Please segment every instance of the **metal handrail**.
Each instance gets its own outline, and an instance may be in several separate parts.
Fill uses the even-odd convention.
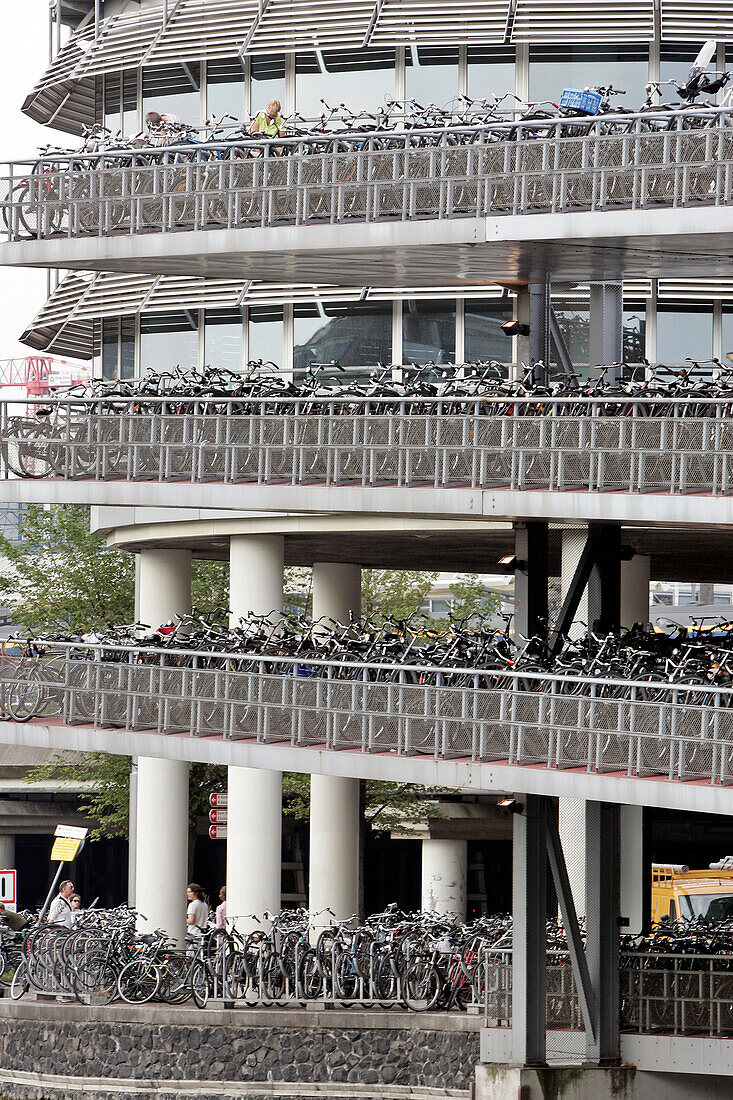
[[[0,402],[0,447],[4,477],[55,477],[65,481],[212,482],[269,485],[375,486],[568,491],[729,495],[733,489],[733,398],[498,397],[444,398],[218,397],[186,398],[171,397],[65,398],[42,402],[55,413],[40,420],[12,414],[18,404]]]
[[[11,162],[0,180],[2,214],[9,239],[36,239],[160,231],[264,226],[490,216],[536,212],[728,204],[733,194],[733,113],[726,108],[616,115],[611,122],[624,127],[624,133],[602,133],[610,119],[556,119],[422,130],[278,139],[271,141],[216,142],[96,153],[52,153],[33,161]]]
[[[543,766],[552,769],[583,767],[589,773],[617,772],[632,777],[652,776],[727,785],[733,782],[733,688],[506,671],[255,655],[221,654],[99,644],[65,643],[55,646],[57,654],[0,667],[0,685],[6,717],[13,718],[28,698],[34,718],[123,729],[221,738],[225,740],[254,739],[259,743],[374,753]],[[120,660],[104,660],[104,653],[118,653]]]

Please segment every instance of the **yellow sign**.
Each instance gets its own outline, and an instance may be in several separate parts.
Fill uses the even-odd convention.
[[[81,839],[66,837],[57,837],[54,841],[50,858],[52,862],[70,862],[74,860],[78,854],[83,844]]]

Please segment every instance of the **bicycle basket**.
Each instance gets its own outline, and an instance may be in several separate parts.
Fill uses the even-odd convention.
[[[567,88],[563,90],[560,101],[560,107],[580,111],[589,115],[596,115],[600,107],[602,99],[601,95],[594,91]]]

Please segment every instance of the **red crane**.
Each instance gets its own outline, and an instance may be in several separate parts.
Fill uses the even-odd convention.
[[[48,396],[52,386],[52,374],[57,373],[65,375],[63,384],[73,384],[76,380],[73,376],[74,368],[68,366],[65,360],[57,359],[50,356],[31,355],[29,356],[0,360],[0,390],[4,387],[15,388],[25,388],[29,406],[36,399]]]

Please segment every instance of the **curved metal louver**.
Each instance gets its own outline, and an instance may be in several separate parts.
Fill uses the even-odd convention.
[[[653,0],[595,0],[590,4],[580,5],[569,0],[518,0],[513,25],[512,40],[540,43],[586,42],[599,43],[641,42],[651,40],[654,34]]]
[[[35,119],[75,133],[94,119],[94,76],[149,65],[211,58],[317,50],[427,43],[453,45],[460,43],[492,45],[516,42],[549,43],[644,43],[654,38],[654,0],[598,0],[590,5],[579,5],[567,0],[451,0],[168,0],[165,22],[163,5],[126,7],[102,22],[98,38],[89,23],[73,34],[27,98],[22,109]],[[662,41],[694,42],[713,37],[733,39],[733,6],[720,0],[659,0]]]
[[[714,3],[709,0],[662,0],[661,11],[661,32],[663,40],[699,42],[708,39],[728,40],[733,39],[733,6],[728,0],[724,3]]]
[[[381,45],[400,43],[439,42],[448,44],[465,43],[496,44],[503,43],[506,38],[510,6],[509,0],[467,0],[461,3],[447,3],[443,0],[385,0],[375,8],[374,24],[368,44]]]

